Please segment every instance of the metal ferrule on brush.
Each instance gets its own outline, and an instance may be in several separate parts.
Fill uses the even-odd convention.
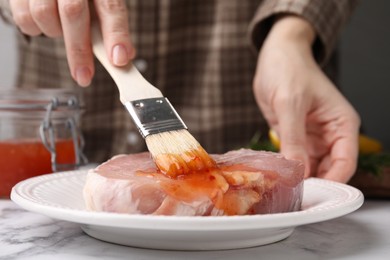
[[[166,97],[162,97],[160,98],[152,98],[126,102],[125,105],[141,134],[144,138],[150,135],[170,131],[178,130],[183,129],[187,129],[187,127],[182,120],[176,111]]]

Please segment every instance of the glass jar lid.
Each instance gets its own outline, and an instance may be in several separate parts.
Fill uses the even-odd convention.
[[[1,116],[22,117],[43,117],[46,115],[48,110],[50,110],[53,118],[68,117],[75,113],[79,113],[83,111],[84,107],[82,100],[82,96],[76,92],[68,90],[56,89],[33,89],[29,90],[14,89],[10,90],[0,91],[0,110]]]

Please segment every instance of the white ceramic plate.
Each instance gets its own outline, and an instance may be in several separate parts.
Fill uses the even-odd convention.
[[[296,226],[329,220],[353,212],[362,205],[364,198],[360,191],[348,185],[313,178],[305,181],[302,210],[297,212],[248,216],[194,217],[133,215],[99,212],[90,212],[85,209],[82,192],[87,170],[81,170],[38,176],[18,183],[12,190],[11,199],[20,206],[28,210],[46,215],[53,218],[78,223],[87,234],[98,239],[119,244],[147,248],[181,250],[212,250],[242,248],[263,245],[281,240],[289,236]]]

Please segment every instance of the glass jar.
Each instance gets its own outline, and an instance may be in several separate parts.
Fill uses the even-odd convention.
[[[88,162],[82,152],[84,142],[78,127],[82,110],[82,106],[78,94],[67,91],[52,89],[41,89],[39,90],[22,90],[0,91],[0,197],[8,198],[13,186],[20,181],[35,176],[60,171],[75,169]]]

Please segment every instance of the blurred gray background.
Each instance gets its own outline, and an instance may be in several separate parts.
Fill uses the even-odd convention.
[[[365,133],[378,139],[384,144],[386,149],[390,150],[390,63],[390,1],[386,0],[377,0],[375,1],[361,1],[354,15],[345,29],[340,42],[340,60],[341,64],[340,73],[340,86],[343,92],[357,110],[361,116],[363,129]]]
[[[390,9],[390,0],[377,0],[375,1],[360,1],[360,4],[343,32],[340,42],[340,86],[343,92],[348,99],[358,111],[362,119],[363,130],[370,136],[377,138],[384,144],[386,149],[390,151],[390,106],[390,17],[389,13]],[[0,64],[0,88],[13,87],[15,76],[17,55],[15,49],[15,42],[12,28],[0,22],[0,58],[2,61]]]

